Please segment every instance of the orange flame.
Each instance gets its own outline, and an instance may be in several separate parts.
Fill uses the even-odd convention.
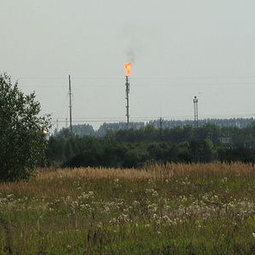
[[[126,76],[129,76],[131,74],[132,64],[133,63],[127,63],[126,65],[125,63],[125,68]]]

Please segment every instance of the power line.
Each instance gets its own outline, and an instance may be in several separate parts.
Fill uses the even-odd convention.
[[[81,119],[79,120],[73,120],[73,123],[77,123],[81,124],[88,123],[124,123],[126,122],[125,119],[100,119],[96,120],[86,119],[81,120]],[[252,116],[246,117],[242,115],[241,117],[235,116],[227,118],[221,118],[217,117],[213,118],[206,117],[204,118],[200,118],[200,120],[215,119],[238,119],[243,118],[241,119],[246,119],[248,118],[253,119],[253,117]],[[130,123],[133,122],[144,122],[157,121],[159,120],[158,117],[154,117],[152,118],[143,118],[130,121]],[[173,117],[174,118],[164,118],[164,121],[194,121],[189,115],[189,118],[178,119]],[[66,123],[66,120],[58,120],[58,123]],[[162,120],[163,122],[163,119]]]
[[[221,87],[230,87],[243,86],[255,88],[255,80],[253,81],[204,81],[200,80],[194,81],[173,81],[159,82],[153,81],[142,83],[144,82],[137,81],[133,79],[136,88],[143,87],[148,87],[146,88],[153,87],[167,87],[171,88],[173,87],[202,86],[211,87],[211,88],[220,86]],[[116,82],[116,84],[107,82],[102,83],[104,84],[97,83],[89,84],[88,83],[76,84],[75,88],[97,87],[102,87],[106,88],[113,87],[119,87],[120,82]],[[21,84],[22,89],[23,88],[42,89],[49,89],[64,88],[64,85],[58,85],[54,84],[46,85],[39,84],[35,85],[25,85]]]

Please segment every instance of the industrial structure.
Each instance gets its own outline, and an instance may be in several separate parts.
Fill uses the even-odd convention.
[[[130,118],[130,108],[129,97],[130,89],[129,76],[131,73],[132,64],[131,63],[127,63],[126,65],[125,63],[126,80],[125,87],[126,85],[126,114],[127,128],[129,128]]]
[[[132,69],[132,63],[129,63],[125,64],[125,86],[126,112],[126,126],[128,130],[130,127],[130,97],[129,99],[130,91],[130,81],[129,77],[131,73]],[[72,133],[73,130],[73,126],[72,105],[72,92],[71,75],[68,75],[68,79],[69,89],[68,93],[69,97],[69,128]],[[194,108],[194,127],[199,127],[199,119],[198,104],[198,100],[197,96],[194,96],[193,100]],[[162,140],[163,121],[162,117],[159,120],[160,137]],[[65,119],[66,129],[68,126],[68,118]],[[57,131],[59,127],[59,120],[56,121]]]
[[[194,106],[194,126],[197,127],[199,126],[198,121],[198,98],[195,96],[193,100]]]

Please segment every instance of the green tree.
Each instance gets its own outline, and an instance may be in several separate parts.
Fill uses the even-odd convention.
[[[17,82],[12,85],[11,78],[5,74],[0,76],[0,181],[15,181],[23,179],[28,179],[38,165],[41,164],[44,157],[47,144],[45,135],[50,127],[49,120],[49,116],[39,116],[40,110],[40,103],[35,98],[35,94],[25,95],[19,90]]]
[[[201,147],[200,160],[203,162],[210,162],[216,159],[217,157],[217,151],[213,143],[210,139],[206,139],[202,142]]]

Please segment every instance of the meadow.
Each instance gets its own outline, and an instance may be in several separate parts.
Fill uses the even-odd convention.
[[[248,255],[255,254],[255,167],[251,164],[234,163],[232,164],[211,163],[207,164],[170,164],[163,166],[149,166],[143,169],[109,169],[97,168],[61,169],[39,169],[35,176],[27,182],[7,183],[0,184],[0,254],[122,254],[151,254],[198,255],[211,254]]]

